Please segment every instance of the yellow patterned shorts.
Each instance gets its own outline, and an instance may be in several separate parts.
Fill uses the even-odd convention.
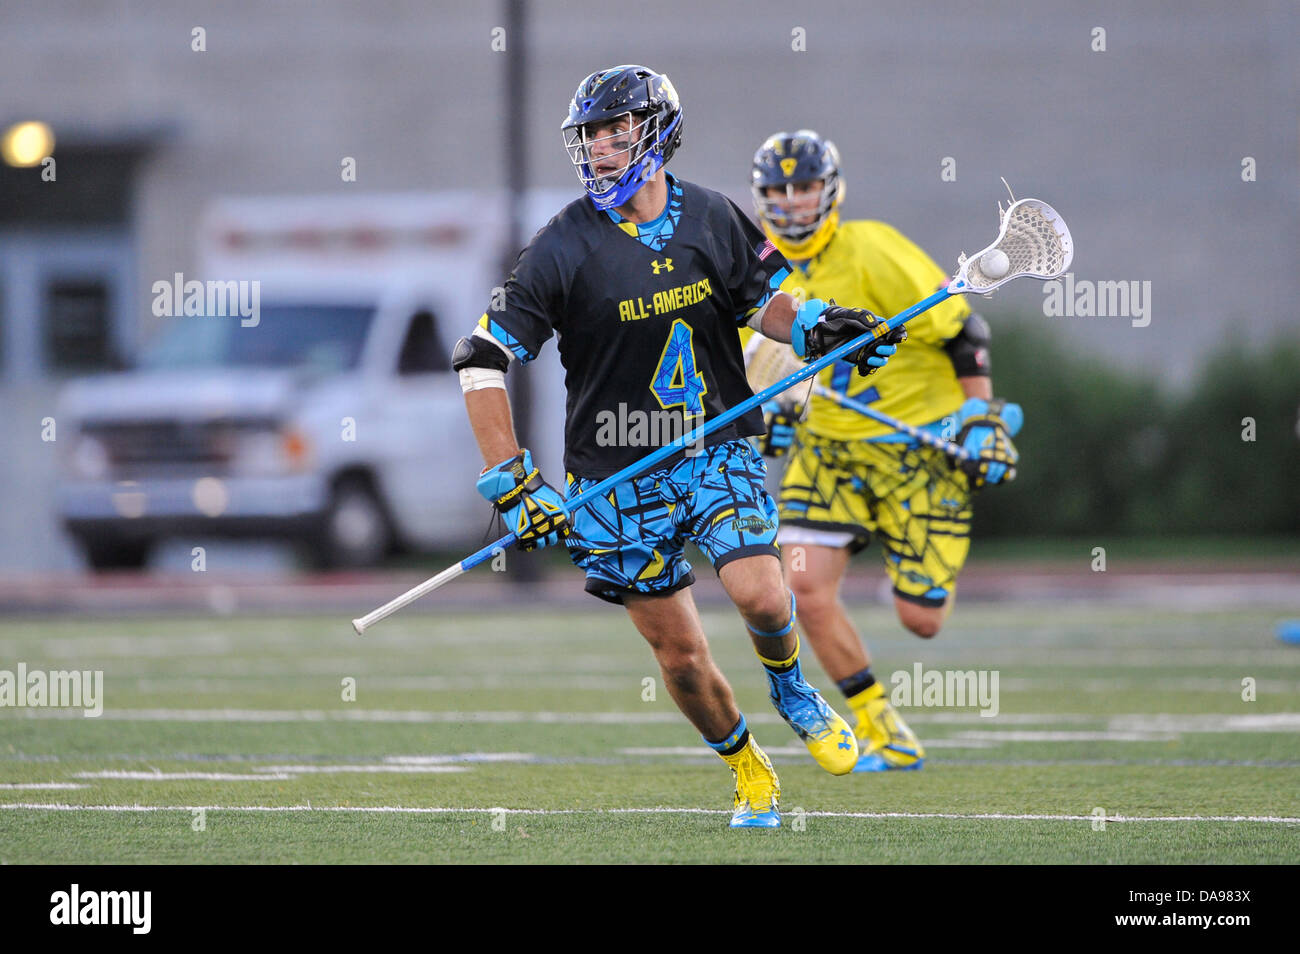
[[[779,496],[780,542],[784,550],[802,543],[862,550],[875,534],[896,595],[923,606],[941,606],[948,598],[968,554],[971,516],[970,493],[966,475],[951,468],[943,454],[930,448],[862,441],[844,442],[818,437],[800,427],[790,453]]]

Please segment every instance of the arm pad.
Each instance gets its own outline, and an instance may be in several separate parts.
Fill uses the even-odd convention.
[[[463,393],[490,388],[506,389],[504,374],[513,358],[497,341],[481,329],[476,327],[473,335],[459,339],[453,351],[452,366],[458,373]]]
[[[458,372],[471,368],[481,368],[504,372],[508,369],[510,361],[508,354],[503,351],[501,347],[492,341],[477,335],[463,337],[456,343],[452,356],[452,369]]]
[[[961,331],[943,346],[951,361],[958,377],[991,376],[991,361],[988,348],[991,338],[991,333],[988,323],[977,313],[972,313],[967,319]]]

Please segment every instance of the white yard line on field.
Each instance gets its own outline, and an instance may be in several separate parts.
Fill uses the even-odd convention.
[[[46,782],[44,783],[0,783],[0,790],[75,790],[87,788],[89,786],[72,783]]]
[[[1111,729],[1123,731],[1210,732],[1277,732],[1300,731],[1300,712],[1220,715],[1199,713],[1195,714],[1168,714],[1164,713],[1117,715],[1109,717],[1108,725]]]
[[[388,773],[426,774],[435,773],[452,773],[469,771],[469,767],[462,765],[434,764],[415,764],[411,765],[399,764],[329,764],[325,765],[287,765],[260,767],[254,771],[270,773],[286,773],[284,777],[294,777],[300,774]]]
[[[184,781],[188,780],[207,781],[256,781],[289,780],[295,776],[283,773],[267,774],[242,774],[211,772],[179,772],[171,773],[144,771],[116,770],[74,773],[72,777],[87,779],[162,781]]]
[[[360,723],[621,725],[680,724],[683,716],[672,710],[606,712],[415,710],[361,709],[314,710],[214,709],[114,709],[108,706],[99,718],[105,721],[255,723],[352,722]],[[1300,732],[1300,713],[1246,714],[1204,714],[1138,713],[1134,714],[1022,713],[984,717],[977,711],[941,711],[904,707],[909,720],[921,724],[970,724],[1002,737],[1003,741],[1064,741],[1068,739],[1015,739],[1011,733],[997,732],[1003,726],[1074,724],[1099,724],[1108,735],[1097,735],[1097,741],[1162,741],[1166,739],[1125,739],[1122,735],[1223,732]],[[13,709],[13,717],[81,720],[84,716],[82,709],[31,708]],[[781,720],[772,712],[756,712],[746,720],[757,725],[778,724]]]
[[[239,806],[75,805],[63,803],[0,803],[0,809],[36,811],[84,812],[125,812],[130,813],[177,812],[300,813],[313,812],[379,814],[505,814],[525,816],[678,814],[728,815],[730,810],[695,808],[664,808],[567,809],[561,810],[466,807],[338,806],[287,805],[283,806]],[[1031,814],[990,813],[858,812],[806,811],[807,817],[875,819],[1005,820],[1091,822],[1100,819],[1097,815]],[[1223,815],[1140,816],[1107,815],[1104,821],[1121,823],[1186,822],[1300,824],[1300,817]]]
[[[1180,735],[1176,732],[1159,733],[1135,731],[1033,731],[1017,730],[1005,731],[990,729],[985,731],[973,730],[958,732],[955,738],[959,740],[978,740],[992,743],[1021,742],[1163,742],[1177,741]],[[927,740],[924,744],[928,747],[934,744]]]
[[[258,767],[254,769],[255,774],[243,774],[212,772],[165,772],[113,770],[74,773],[73,777],[84,779],[158,781],[255,781],[292,780],[304,774],[382,773],[407,774],[453,773],[469,771],[468,767],[461,765],[433,764],[402,765],[398,764],[338,764],[334,765],[285,765]],[[76,788],[85,786],[69,786]]]
[[[642,690],[640,679],[574,675],[559,673],[541,675],[522,672],[513,675],[496,673],[449,676],[397,677],[370,674],[360,667],[338,663],[325,670],[330,674],[345,670],[364,683],[366,691],[381,690],[434,692],[552,690],[567,692],[576,691],[595,691],[616,692],[622,690],[639,695]],[[141,693],[169,693],[230,694],[250,689],[249,677],[200,678],[185,676],[151,676],[135,679],[133,689]],[[289,676],[302,677],[305,669],[294,672],[284,671],[256,674],[266,683]]]
[[[620,755],[643,757],[650,756],[673,756],[696,757],[710,760],[715,756],[706,746],[633,747],[621,747],[615,750]],[[984,749],[995,747],[995,742],[978,739],[949,739],[925,740],[925,748]],[[808,751],[804,745],[795,743],[781,746],[764,745],[763,749],[768,755],[791,756],[805,755]]]
[[[529,763],[538,761],[538,757],[530,753],[506,752],[497,753],[489,752],[474,752],[470,753],[433,755],[401,756],[389,756],[382,759],[385,764],[410,765],[432,765],[456,763]]]
[[[608,724],[677,724],[684,718],[675,711],[617,712],[479,711],[378,710],[343,709],[331,710],[185,709],[105,709],[99,719],[104,721],[297,723],[303,722],[429,723]],[[58,719],[83,718],[82,709],[25,708],[14,710],[15,716]],[[779,722],[775,714],[763,714],[748,721],[755,722]]]

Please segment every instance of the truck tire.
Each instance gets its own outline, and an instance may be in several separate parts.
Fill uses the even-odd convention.
[[[309,559],[312,564],[321,568],[351,568],[377,565],[388,553],[394,543],[394,535],[386,510],[368,481],[358,477],[345,477],[334,486],[322,528]]]

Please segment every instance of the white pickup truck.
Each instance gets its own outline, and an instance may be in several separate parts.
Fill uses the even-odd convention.
[[[315,566],[369,566],[397,548],[425,549],[478,543],[488,526],[491,511],[474,490],[480,463],[449,356],[456,339],[471,329],[501,275],[502,204],[482,196],[458,194],[220,200],[205,213],[200,240],[201,280],[258,283],[257,316],[201,314],[147,317],[147,343],[133,370],[72,381],[61,395],[59,429],[70,433],[58,495],[62,521],[96,569],[141,567],[159,540],[231,536],[292,541]],[[537,446],[545,472],[561,476],[563,401],[560,363],[550,354],[529,366]],[[530,197],[533,229],[571,197],[549,194]]]

